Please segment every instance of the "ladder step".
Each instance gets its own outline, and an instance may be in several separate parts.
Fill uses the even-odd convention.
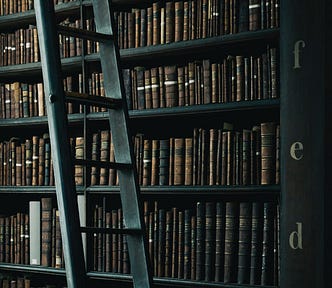
[[[137,228],[136,229],[132,228],[107,228],[89,227],[80,227],[81,232],[86,233],[94,233],[113,234],[119,234],[136,235],[140,235],[142,234],[142,230]]]
[[[132,164],[124,163],[117,163],[113,162],[101,161],[85,159],[76,159],[75,157],[74,162],[74,164],[77,165],[83,165],[87,166],[104,168],[109,169],[130,169],[133,167]]]
[[[117,109],[121,107],[122,107],[122,99],[117,99],[101,96],[88,94],[86,93],[81,93],[75,92],[65,91],[65,93],[67,101],[74,102],[81,104],[87,105],[91,105],[108,108],[109,109]]]
[[[83,29],[77,28],[61,25],[57,25],[58,33],[61,34],[77,38],[81,38],[98,42],[102,42],[113,41],[114,39],[113,35],[105,34],[87,30]]]

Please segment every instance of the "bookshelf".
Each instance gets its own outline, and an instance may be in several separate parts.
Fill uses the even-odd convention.
[[[280,121],[279,70],[279,42],[281,37],[278,22],[278,1],[265,0],[261,1],[242,1],[254,6],[263,3],[271,5],[271,23],[258,30],[237,32],[236,24],[231,24],[232,33],[220,33],[215,30],[209,37],[175,42],[175,37],[167,43],[148,46],[125,48],[120,51],[121,63],[129,76],[132,98],[141,91],[138,81],[138,72],[152,73],[162,67],[181,68],[172,75],[166,75],[166,69],[162,68],[165,78],[158,83],[188,81],[182,87],[187,95],[186,105],[171,104],[167,107],[133,109],[129,112],[131,131],[137,142],[137,162],[140,167],[141,193],[146,206],[147,232],[153,230],[155,226],[162,227],[148,238],[154,245],[150,250],[154,272],[154,284],[158,287],[254,287],[280,287],[279,266],[279,240],[278,209],[281,198],[280,182],[274,179],[262,185],[261,169],[251,178],[256,178],[243,185],[242,158],[244,154],[242,139],[247,135],[255,135],[254,129],[262,130],[262,123],[274,123],[273,158],[277,157],[277,125]],[[84,91],[91,89],[101,90],[97,47],[92,43],[81,42],[79,51],[73,56],[62,59],[64,77],[68,77],[66,83]],[[98,235],[87,239],[87,264],[89,285],[130,287],[130,275],[116,271],[111,267],[108,272],[106,254],[97,249],[125,249],[125,241],[118,239],[116,246],[107,247],[107,239]],[[101,179],[100,175],[87,168],[80,177],[77,193],[86,199],[85,215],[88,223],[94,225],[108,225],[99,222],[94,215],[101,211],[105,216],[119,210],[118,185],[92,185],[91,173]],[[74,154],[81,148],[84,155],[93,157],[94,144],[102,146],[102,142],[95,144],[92,136],[98,132],[105,134],[107,113],[81,107],[72,107],[73,111],[69,116],[70,129],[74,143],[83,138],[83,146],[73,145]],[[4,143],[15,137],[19,137],[18,143],[23,144],[34,136],[40,140],[47,131],[47,119],[43,111],[38,111],[39,115],[23,117],[23,103],[21,117],[14,116],[15,109],[11,108],[11,117],[0,118],[1,136],[0,141]],[[3,203],[10,203],[14,197],[18,199],[24,213],[28,213],[29,202],[51,197],[55,200],[55,188],[51,185],[1,185],[0,192]],[[151,184],[152,170],[146,163],[153,163],[152,148],[153,143],[161,144],[161,140],[174,141],[174,152],[182,150],[182,159],[165,158],[173,168],[166,168],[174,172],[173,179],[159,185],[161,171],[155,186]],[[0,262],[0,271],[4,276],[19,277],[25,276],[34,281],[39,278],[52,278],[51,284],[64,285],[65,274],[63,269],[35,265]],[[32,94],[36,91],[32,84],[41,83],[41,66],[37,56],[32,62],[0,67],[0,82],[13,85],[20,83],[31,85]],[[209,186],[209,177],[214,173],[209,154],[199,149],[214,153],[210,140],[203,145],[203,137],[209,138],[213,127],[220,138],[215,145],[219,145],[221,161],[222,134],[236,152],[230,155],[227,164],[220,164],[229,174],[228,179],[213,180]],[[72,23],[79,20],[80,25],[92,25],[83,20],[91,18],[91,2],[83,0],[56,4],[57,20]],[[33,28],[35,22],[33,9],[23,12],[0,16],[0,29],[9,34],[22,29]],[[185,164],[185,145],[177,146],[179,142],[186,143],[187,138],[201,162],[189,184],[185,185],[185,178],[174,179],[194,164]],[[132,10],[131,3],[116,1],[117,20],[124,19],[137,12],[148,13],[157,0],[135,2],[137,10]],[[202,6],[209,5],[212,15],[217,3],[236,3],[231,1],[160,1],[161,7],[166,10],[166,3],[198,4],[202,11],[201,20],[207,19]],[[252,85],[252,91],[247,91],[248,100],[235,101],[238,87],[234,85],[245,81],[244,76]],[[212,224],[218,231],[205,230],[205,225],[197,228],[198,223],[207,222],[208,210],[204,216],[199,216],[198,206],[211,211]],[[255,255],[250,255],[256,239],[246,234],[259,234],[258,266],[252,267],[248,262],[253,261]],[[236,56],[247,65],[246,71],[258,77],[236,74]],[[205,65],[215,65],[219,76],[212,81],[212,70],[204,83]],[[179,97],[180,89],[178,85],[175,92],[165,87],[165,95],[160,96],[167,106],[167,96]],[[118,270],[124,269],[125,265],[119,261],[127,255],[119,250],[116,257]],[[190,270],[185,277],[184,253],[190,253]],[[16,212],[17,207],[9,205],[3,209],[6,218]],[[218,242],[221,256],[216,264],[216,251],[207,248]],[[251,228],[254,222],[253,205],[258,215],[259,229]],[[219,86],[216,93],[203,90],[211,80],[211,90],[214,84]],[[216,103],[203,97],[206,93],[218,95]],[[272,178],[276,178],[277,162],[274,158],[272,165]],[[226,275],[215,276],[214,267],[217,263],[221,270]],[[194,94],[190,96],[189,83],[197,83]],[[240,276],[239,262],[244,261],[244,276]],[[189,240],[193,248],[185,252],[185,241]],[[257,272],[250,272],[250,268],[259,270],[257,279],[249,280]],[[1,107],[6,110],[6,98],[3,94]],[[239,245],[239,237],[246,238],[243,247]],[[169,272],[166,267],[155,267],[167,261]],[[224,257],[228,257],[231,265],[224,265]],[[257,142],[257,147],[256,153],[261,153],[261,144]],[[102,153],[100,146],[95,155],[100,158]],[[186,212],[192,222],[184,222]],[[150,151],[144,150],[145,144],[151,145]],[[255,160],[257,165],[262,165],[261,158]],[[180,272],[172,272],[174,264]],[[111,173],[106,171],[106,183]],[[218,226],[215,222],[221,218],[222,223]],[[218,216],[216,211],[219,207],[222,213]],[[165,241],[156,244],[156,238]],[[239,248],[243,248],[245,253],[239,253]],[[37,100],[44,98],[37,93]],[[225,253],[226,243],[230,250]],[[166,217],[163,222],[157,217]],[[177,160],[182,163],[176,168]],[[227,165],[235,166],[232,171]],[[195,78],[189,78],[191,71]],[[148,217],[155,217],[153,223]],[[134,97],[129,101],[134,105]],[[114,225],[122,225],[120,220]],[[167,31],[165,27],[165,43]],[[2,147],[3,159],[5,154]]]

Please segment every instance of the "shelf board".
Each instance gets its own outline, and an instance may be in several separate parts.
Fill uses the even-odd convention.
[[[140,189],[142,195],[175,195],[179,196],[180,195],[186,196],[202,195],[202,194],[210,196],[251,196],[256,195],[277,197],[280,193],[280,185],[262,185],[240,186],[217,186],[212,186],[141,186]],[[97,185],[96,186],[92,186],[85,189],[91,194],[119,194],[119,186],[101,186]]]
[[[198,281],[178,279],[153,277],[153,285],[160,287],[189,287],[224,288],[248,288],[252,287],[252,288],[256,287],[265,288],[277,288],[277,286],[266,286],[258,285],[260,286],[245,284],[235,284],[217,283],[202,281]],[[132,276],[127,274],[110,273],[100,272],[88,272],[87,274],[89,278],[102,279],[107,280],[111,280],[121,282],[132,282]]]
[[[25,26],[32,25],[36,25],[35,10],[33,9],[20,13],[11,14],[0,16],[0,29],[3,33],[3,31],[10,31],[21,28]],[[56,16],[59,22],[60,21],[68,17],[80,17],[80,1],[78,0],[64,3],[57,4],[55,7]],[[91,0],[86,0],[82,2],[84,6],[91,6]]]
[[[153,284],[158,286],[177,287],[201,287],[203,286],[209,288],[246,288],[254,287],[267,288],[278,288],[275,286],[258,286],[242,284],[242,285],[235,284],[213,283],[214,282],[197,281],[178,279],[165,278],[153,277]],[[39,274],[66,277],[65,269],[59,269],[34,265],[8,264],[10,263],[0,263],[0,270],[20,272],[30,274]],[[132,276],[127,274],[114,273],[98,272],[88,272],[87,274],[88,278],[98,280],[111,280],[121,282],[132,282]]]
[[[125,49],[120,50],[121,63],[125,66],[137,64],[144,64],[146,60],[158,59],[160,63],[164,57],[175,55],[183,60],[183,56],[187,57],[201,51],[213,48],[220,50],[220,48],[231,47],[235,44],[252,42],[269,41],[272,39],[277,39],[279,36],[279,29],[267,29],[269,30],[253,31],[221,36],[185,41],[174,42],[167,44]],[[18,65],[4,66],[0,67],[0,81],[17,81],[21,79],[23,81],[35,81],[42,78],[40,61],[35,63],[19,64]],[[63,74],[67,74],[70,72],[77,72],[81,71],[82,60],[93,66],[98,65],[99,68],[99,54],[94,53],[84,56],[78,56],[67,58],[63,58],[61,59]]]
[[[207,55],[206,51],[212,49],[210,48],[217,49],[221,52],[220,48],[224,48],[238,46],[244,43],[247,47],[252,43],[257,42],[262,42],[266,43],[277,42],[279,35],[279,29],[277,28],[263,30],[251,31],[224,35],[192,40],[175,42],[164,44],[134,48],[124,49],[120,50],[121,62],[141,62],[142,60],[159,58],[159,60],[165,57],[177,55],[175,57],[183,56],[187,58],[189,54],[205,51],[204,56]]]
[[[0,186],[0,194],[15,194],[13,193],[20,194],[54,194],[56,193],[55,186]],[[80,194],[84,192],[85,188],[82,186],[77,186],[76,189],[77,193]]]
[[[142,109],[144,110],[129,110],[129,118],[132,120],[149,118],[163,118],[172,116],[173,117],[193,116],[202,115],[211,115],[211,113],[232,112],[237,111],[241,112],[246,111],[252,111],[265,110],[263,111],[272,110],[279,110],[280,104],[280,99],[262,99],[264,100],[241,101],[237,102],[219,103],[204,104],[198,105],[184,106],[180,106],[168,108]],[[87,119],[92,120],[108,120],[108,112],[99,112],[97,113],[91,113],[87,115]]]
[[[14,271],[16,272],[40,274],[50,275],[57,276],[66,276],[65,271],[64,269],[59,269],[48,267],[41,266],[37,265],[28,265],[16,264],[4,263],[0,263],[0,270]]]
[[[30,125],[36,126],[40,126],[47,125],[47,116],[42,116],[38,117],[33,117],[19,118],[11,119],[13,118],[7,119],[0,119],[0,127],[8,127],[10,128],[20,126],[18,127],[32,126]],[[80,123],[84,120],[84,114],[82,113],[79,113],[75,114],[68,114],[68,120],[69,124]]]
[[[173,117],[193,116],[202,115],[202,116],[220,113],[240,112],[248,111],[254,113],[260,110],[278,111],[280,106],[280,99],[263,99],[265,100],[242,101],[238,102],[220,103],[207,104],[187,106],[182,106],[167,108],[162,108],[138,110],[129,110],[129,118],[132,120],[140,119],[163,118],[172,116]],[[0,127],[11,127],[16,126],[23,127],[32,125],[37,126],[47,125],[47,119],[46,115],[41,117],[33,117],[10,119],[0,119]],[[99,120],[103,121],[108,120],[108,112],[100,112],[96,113],[91,113],[86,116],[88,120]],[[78,113],[76,114],[68,114],[68,118],[69,124],[79,123],[84,120],[84,113]]]

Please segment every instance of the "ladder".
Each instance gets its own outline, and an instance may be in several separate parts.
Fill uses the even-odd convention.
[[[148,288],[152,285],[150,264],[147,251],[145,230],[139,195],[139,190],[131,140],[128,130],[128,112],[125,99],[122,75],[119,64],[119,52],[113,32],[113,16],[109,0],[93,0],[92,3],[95,20],[96,32],[73,28],[65,27],[56,24],[53,0],[34,0],[41,59],[42,71],[49,130],[52,152],[57,201],[60,214],[60,225],[62,233],[63,249],[66,270],[67,284],[68,288],[86,288],[88,277],[86,271],[81,233],[122,233],[127,235],[128,250],[130,261],[134,288]],[[78,207],[73,168],[75,164],[80,165],[96,166],[118,169],[120,193],[125,228],[120,229],[85,227],[80,227]],[[65,101],[74,101],[87,105],[98,105],[109,108],[109,122],[114,143],[115,163],[87,160],[73,160],[71,154],[68,134],[68,121],[65,105]],[[105,97],[75,93],[65,93],[63,85],[59,47],[58,33],[100,42],[100,59],[104,80]]]

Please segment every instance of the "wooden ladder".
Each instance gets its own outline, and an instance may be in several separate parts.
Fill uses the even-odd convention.
[[[55,180],[57,201],[60,214],[60,220],[67,280],[67,287],[72,288],[83,288],[87,286],[87,279],[81,233],[121,233],[126,234],[134,288],[150,288],[152,283],[149,259],[146,247],[146,238],[137,177],[136,166],[134,162],[132,142],[128,130],[128,112],[125,97],[122,75],[119,63],[119,52],[113,31],[113,17],[110,0],[93,0],[92,3],[96,28],[96,32],[62,26],[56,24],[53,0],[34,0],[35,7],[40,51],[47,113]],[[73,169],[74,165],[84,165],[108,168],[114,168],[118,170],[120,192],[125,228],[121,229],[100,229],[92,227],[80,227],[76,190]],[[115,163],[87,160],[73,160],[69,143],[68,122],[65,105],[65,101],[74,101],[87,105],[96,105],[109,108],[109,123],[114,143]],[[58,33],[99,42],[100,48],[100,59],[104,80],[105,97],[78,93],[66,93],[64,90],[59,49]]]

